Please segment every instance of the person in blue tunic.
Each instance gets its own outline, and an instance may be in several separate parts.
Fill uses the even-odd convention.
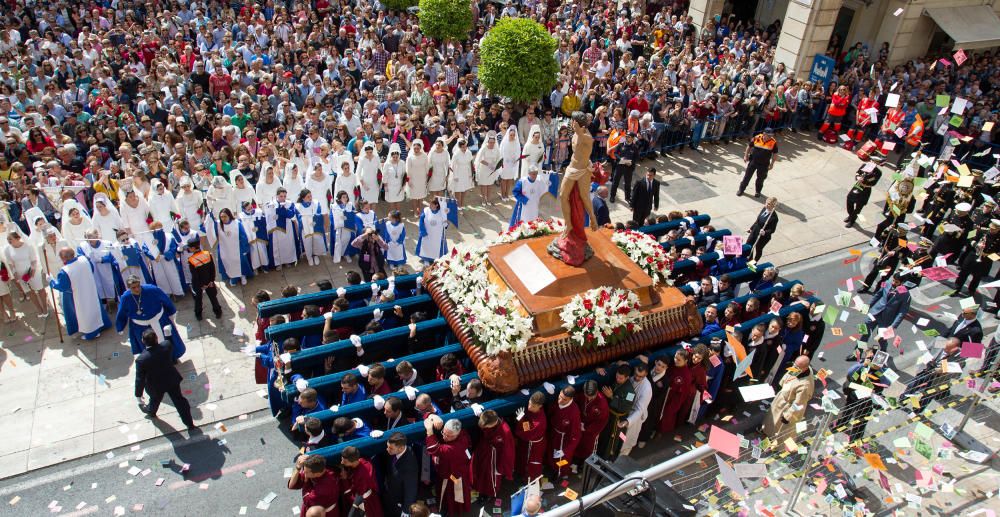
[[[388,245],[385,254],[386,262],[394,267],[403,266],[407,261],[407,257],[404,244],[406,236],[405,226],[401,220],[401,216],[400,211],[396,210],[391,212],[387,220],[380,221],[377,226],[383,240]]]
[[[425,264],[432,262],[448,252],[446,236],[446,230],[449,223],[449,209],[441,207],[440,198],[433,198],[421,213],[418,226],[419,236],[416,248],[417,254]]]
[[[87,257],[77,255],[73,248],[65,247],[59,250],[59,257],[64,263],[56,278],[49,281],[51,287],[61,292],[61,299],[67,334],[71,336],[82,332],[81,340],[89,340],[96,338],[111,325],[109,317],[99,299],[94,267]]]
[[[233,286],[238,281],[245,286],[247,279],[254,276],[254,272],[250,262],[250,245],[246,230],[240,220],[236,219],[231,211],[227,207],[219,211],[217,222],[211,214],[204,224],[206,235],[210,244],[216,247],[220,275]]]
[[[127,277],[133,275],[140,275],[144,283],[152,283],[153,279],[146,263],[145,257],[142,251],[140,243],[130,237],[126,230],[119,230],[117,236],[121,258],[119,262],[119,268],[123,277]]]
[[[128,325],[130,343],[133,354],[139,354],[145,349],[141,337],[144,330],[152,328],[156,335],[161,342],[167,338],[163,333],[163,327],[167,325],[174,325],[172,319],[176,311],[176,307],[165,292],[154,285],[143,284],[138,276],[132,275],[126,281],[127,290],[120,298],[115,322],[116,330],[122,334]],[[174,331],[170,337],[173,343],[173,359],[177,359],[185,353],[186,349],[179,332]]]
[[[510,229],[522,222],[533,221],[539,217],[539,205],[544,194],[549,193],[555,197],[558,193],[558,175],[553,173],[540,173],[537,167],[532,166],[528,171],[527,175],[516,182],[512,193],[516,201],[509,224]]]

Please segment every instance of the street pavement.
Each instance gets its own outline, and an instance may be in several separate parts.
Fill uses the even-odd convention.
[[[0,515],[109,515],[119,509],[127,514],[186,516],[201,515],[241,515],[245,507],[246,515],[289,515],[300,502],[298,493],[285,489],[286,477],[297,449],[288,439],[277,421],[265,410],[236,415],[221,422],[225,428],[206,426],[203,434],[170,433],[82,458],[35,470],[0,482]],[[908,328],[919,317],[933,317],[929,326],[943,332],[958,308],[959,299],[940,296],[949,286],[938,284],[922,288],[914,297],[913,313],[900,328],[905,354],[892,353],[890,366],[901,375],[901,384],[909,380],[920,364],[915,341],[922,336],[930,347],[931,339]],[[837,289],[846,289],[845,280],[866,272],[871,256],[849,265],[842,263],[852,255],[845,249],[785,267],[782,278],[802,280],[806,286],[830,304]],[[952,504],[924,502],[924,514],[957,514],[950,511],[961,507],[963,513],[996,503],[984,494],[997,489],[996,472],[988,469],[975,476],[966,475],[957,485],[965,495],[951,493],[943,496]],[[849,363],[843,359],[853,343],[850,338],[862,318],[855,310],[842,325],[844,337],[836,338],[829,334],[814,365],[831,370],[830,389],[841,386]],[[681,453],[692,445],[694,429],[679,433],[687,438],[678,444],[670,437],[662,437],[633,452],[632,457],[646,467]],[[989,445],[996,448],[996,404],[992,402],[978,412],[975,422],[990,422],[984,425],[971,424]],[[905,420],[907,414],[896,409],[869,426],[871,432]],[[761,406],[753,403],[746,408],[752,415],[751,419],[738,414],[739,428],[747,428],[762,412]],[[558,489],[546,491],[547,506],[567,502]],[[907,486],[912,485],[912,469],[892,480]],[[994,317],[986,314],[982,321],[989,335],[997,325]],[[938,421],[957,421],[956,411],[950,410],[935,417]],[[787,472],[787,467],[777,466],[772,474]],[[693,466],[681,477],[699,469]],[[817,412],[810,410],[810,418],[817,418]],[[580,484],[577,477],[571,486]],[[961,387],[955,394],[965,393]]]

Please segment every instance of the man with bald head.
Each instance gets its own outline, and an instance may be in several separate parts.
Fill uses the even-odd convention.
[[[78,256],[72,248],[64,246],[58,250],[58,255],[63,264],[55,278],[48,278],[51,287],[61,292],[61,301],[67,334],[71,336],[80,332],[82,340],[90,340],[99,336],[102,331],[110,326],[110,319],[99,299],[94,267],[86,256]]]
[[[781,380],[781,388],[774,398],[769,411],[764,420],[763,427],[763,433],[769,437],[778,439],[782,441],[787,437],[796,435],[795,424],[804,418],[806,408],[814,393],[814,374],[810,366],[809,356],[800,355],[795,360],[792,366]]]

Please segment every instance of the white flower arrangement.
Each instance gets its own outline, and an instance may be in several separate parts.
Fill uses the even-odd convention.
[[[571,340],[585,348],[592,348],[616,344],[642,328],[636,321],[641,317],[639,300],[637,294],[624,289],[605,286],[593,289],[573,297],[560,313],[564,328],[568,331]]]
[[[486,247],[457,246],[450,254],[437,260],[434,272],[445,294],[455,303],[462,323],[468,327],[477,343],[490,357],[505,351],[514,352],[525,348],[532,335],[532,319],[515,310],[516,302],[514,294],[510,291],[494,289],[487,278]]]
[[[498,244],[514,242],[519,240],[541,236],[562,233],[565,229],[565,224],[562,220],[552,219],[537,219],[530,221],[520,222],[513,227],[499,234],[495,242]]]
[[[671,261],[667,253],[656,239],[652,236],[644,233],[627,230],[615,231],[611,240],[634,262],[650,276],[654,286],[662,282],[673,286],[673,281],[669,277],[672,268]]]

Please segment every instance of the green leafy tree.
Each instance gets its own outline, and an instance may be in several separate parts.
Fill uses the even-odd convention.
[[[559,66],[554,55],[558,41],[540,24],[530,19],[504,17],[485,35],[480,47],[481,62],[479,69],[479,77],[482,84],[492,93],[510,98],[516,102],[532,101],[548,94],[556,83]]]
[[[419,0],[419,10],[418,14],[420,30],[425,34],[437,40],[444,40],[450,39],[461,40],[466,40],[472,27],[472,13],[470,0]]]
[[[392,10],[400,11],[405,10],[418,4],[418,0],[381,0],[378,2],[387,8],[387,9]]]

